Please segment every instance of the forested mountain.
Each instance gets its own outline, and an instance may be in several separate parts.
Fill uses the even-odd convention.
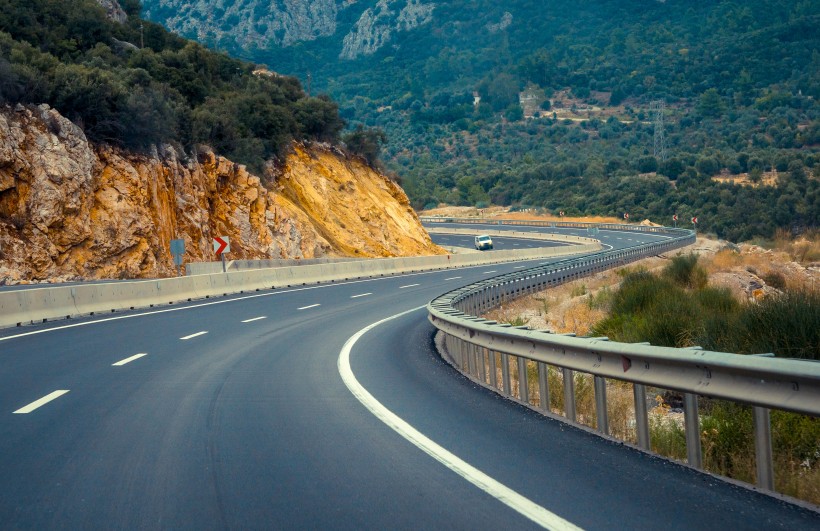
[[[351,123],[383,128],[389,139],[382,159],[400,175],[416,207],[440,201],[463,204],[493,203],[543,207],[575,214],[630,214],[668,223],[674,212],[685,218],[697,215],[703,228],[734,239],[771,234],[777,226],[798,230],[819,225],[818,148],[820,133],[820,3],[809,0],[715,0],[706,2],[637,0],[593,0],[588,2],[513,0],[501,3],[488,0],[425,2],[419,0],[223,1],[143,0],[146,16],[209,45],[270,66],[276,72],[300,77],[311,93],[327,92],[342,103],[341,115]],[[665,157],[656,147],[651,101],[664,102]],[[720,173],[747,177],[753,186],[744,188],[711,180]],[[777,186],[761,185],[773,176]]]

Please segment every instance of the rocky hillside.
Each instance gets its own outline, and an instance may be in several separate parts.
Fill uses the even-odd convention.
[[[440,253],[422,228],[403,191],[396,184],[359,161],[346,158],[339,150],[318,144],[295,144],[283,166],[262,180],[242,166],[207,151],[192,158],[166,145],[145,156],[90,144],[80,128],[47,106],[0,107],[0,283],[46,280],[155,277],[175,274],[169,247],[170,239],[183,238],[186,245],[185,262],[216,260],[211,247],[213,236],[230,236],[232,259],[286,258],[333,256],[375,257]]]
[[[418,0],[379,0],[375,2],[357,2],[353,0],[320,0],[308,2],[247,0],[239,2],[225,2],[174,0],[143,0],[146,17],[158,21],[184,36],[219,47],[227,44],[247,48],[263,49],[272,45],[284,47],[342,33],[342,48],[336,51],[339,57],[349,59],[372,54],[390,41],[396,33],[417,27],[430,21],[435,4]]]

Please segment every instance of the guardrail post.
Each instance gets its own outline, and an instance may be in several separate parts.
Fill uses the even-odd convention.
[[[770,411],[768,408],[753,406],[754,414],[755,446],[757,477],[757,486],[769,490],[774,490],[774,478],[772,454]]]
[[[468,372],[469,368],[467,355],[466,352],[466,342],[462,340],[458,340],[459,344],[459,349],[461,361],[461,366],[463,371]]]
[[[703,469],[702,458],[700,432],[697,395],[693,393],[684,393],[684,419],[687,454],[687,460],[690,465],[698,469]]]
[[[537,366],[538,368],[539,389],[540,399],[540,407],[543,411],[548,412],[550,411],[548,372],[549,368],[544,362],[538,362]]]
[[[497,389],[497,373],[496,364],[497,360],[496,351],[488,350],[489,357],[490,381],[491,386],[495,389]]]
[[[474,345],[470,343],[465,343],[466,347],[467,360],[468,370],[470,376],[475,376],[476,371],[475,364],[475,359],[473,355],[473,351]]]
[[[572,422],[576,422],[575,386],[574,381],[574,374],[571,369],[563,368],[564,392],[565,417]]]
[[[522,356],[518,356],[518,369],[519,391],[519,396],[522,402],[528,403],[529,401],[528,374],[527,376],[527,360]]]
[[[509,355],[503,352],[501,353],[502,375],[503,391],[506,396],[511,396],[510,370],[509,369]]]
[[[634,404],[637,438],[637,443],[641,449],[650,451],[650,441],[647,406],[646,399],[646,388],[644,384],[635,383],[633,386]]]
[[[479,365],[479,375],[483,383],[487,381],[486,376],[486,349],[483,347],[478,347],[478,354],[480,358]]]
[[[604,377],[594,376],[594,386],[596,406],[596,420],[597,430],[605,435],[609,435],[606,392],[606,381]]]

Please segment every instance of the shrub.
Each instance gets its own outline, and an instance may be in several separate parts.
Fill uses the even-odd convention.
[[[779,272],[775,271],[769,271],[761,277],[764,282],[771,287],[777,289],[782,290],[786,288],[786,280],[783,274]]]
[[[708,275],[704,269],[698,265],[698,255],[691,253],[687,255],[679,255],[672,258],[671,263],[663,270],[663,275],[681,287],[693,289],[700,289],[706,286],[708,279]]]
[[[529,321],[521,316],[516,316],[516,317],[508,321],[509,324],[513,326],[523,326],[527,324],[528,322]]]

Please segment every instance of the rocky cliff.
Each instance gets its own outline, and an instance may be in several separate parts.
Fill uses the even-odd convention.
[[[145,16],[186,37],[218,47],[231,43],[243,48],[264,49],[271,46],[284,47],[335,35],[341,38],[342,48],[337,52],[340,58],[352,59],[373,53],[390,42],[397,32],[410,30],[430,21],[435,4],[414,0],[313,0],[309,1],[289,0],[245,0],[241,1],[221,0],[216,2],[204,0],[143,0]]]
[[[399,31],[407,31],[430,21],[434,4],[424,4],[417,0],[380,0],[373,8],[367,8],[359,18],[354,27],[343,39],[343,48],[339,57],[346,59],[354,59],[363,55],[370,55],[391,41],[393,34]]]
[[[166,145],[142,156],[88,143],[81,129],[46,105],[35,107],[0,108],[0,283],[33,280],[154,277],[172,275],[175,271],[169,248],[171,238],[185,239],[185,262],[216,260],[211,243],[214,236],[230,236],[232,259],[307,258],[326,256],[377,257],[441,253],[423,230],[403,191],[391,180],[328,146],[296,144],[282,166],[262,180],[242,167],[207,150],[190,157]]]

